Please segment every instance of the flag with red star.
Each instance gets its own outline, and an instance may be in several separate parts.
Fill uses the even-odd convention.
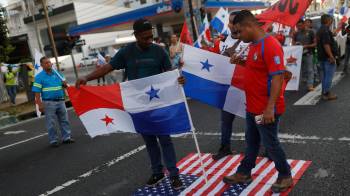
[[[129,132],[156,135],[161,135],[178,134],[191,131],[193,127],[182,86],[178,84],[177,80],[180,71],[176,70],[145,78],[113,85],[103,86],[82,86],[78,89],[71,87],[68,88],[69,97],[76,112],[91,137],[118,132]]]

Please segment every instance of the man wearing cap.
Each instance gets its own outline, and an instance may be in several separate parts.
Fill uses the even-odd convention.
[[[89,81],[96,79],[107,74],[113,70],[125,69],[127,79],[132,80],[146,77],[162,73],[171,69],[171,63],[169,57],[163,48],[153,43],[153,39],[152,24],[147,19],[140,19],[135,21],[133,25],[134,34],[136,38],[136,42],[128,45],[118,51],[108,64],[104,65],[99,69],[82,78],[78,79],[76,83],[78,89],[80,85],[84,85]],[[169,135],[142,135],[143,138],[146,144],[147,151],[151,162],[153,174],[147,182],[147,186],[153,187],[159,184],[164,178],[164,177],[161,153],[162,152],[165,165],[170,174],[171,184],[175,190],[181,189],[183,185],[179,177],[179,171],[176,165],[176,156],[173,144]],[[184,78],[180,76],[179,81],[180,84],[184,84]]]

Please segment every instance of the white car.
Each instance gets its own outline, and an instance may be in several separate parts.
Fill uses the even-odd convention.
[[[85,66],[88,66],[95,65],[97,61],[97,58],[95,57],[87,56],[89,57],[85,57],[81,59],[81,63]]]

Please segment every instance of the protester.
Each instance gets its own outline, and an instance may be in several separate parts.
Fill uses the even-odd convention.
[[[12,67],[13,66],[8,66],[8,72],[5,73],[5,85],[7,90],[8,96],[9,94],[11,104],[14,105],[16,104],[17,85],[17,71],[14,71]]]
[[[321,26],[317,33],[317,45],[318,57],[321,67],[323,71],[321,79],[322,81],[322,98],[325,100],[334,100],[338,97],[330,91],[334,74],[336,69],[336,58],[338,51],[333,35],[332,31],[330,29],[333,22],[333,18],[327,14],[321,15]]]
[[[59,143],[57,135],[55,128],[55,119],[58,119],[59,126],[61,130],[62,142],[64,144],[68,144],[76,142],[72,139],[71,135],[70,122],[69,124],[68,116],[65,104],[64,92],[63,87],[67,87],[67,83],[61,80],[57,74],[61,74],[60,73],[53,71],[52,64],[49,58],[45,57],[41,57],[40,61],[43,71],[38,74],[35,78],[32,90],[35,94],[35,100],[39,107],[40,112],[44,112],[47,130],[48,130],[49,142],[52,147],[58,147]],[[59,76],[63,77],[62,75]]]
[[[286,191],[293,183],[289,164],[287,163],[286,156],[280,144],[278,137],[278,130],[280,118],[285,111],[284,94],[284,76],[285,68],[283,59],[283,49],[279,42],[271,36],[267,35],[259,25],[253,14],[247,10],[243,10],[235,17],[234,22],[238,30],[240,39],[245,42],[252,42],[249,49],[249,53],[246,62],[241,57],[234,55],[230,58],[237,64],[244,64],[246,67],[244,82],[247,101],[247,109],[246,122],[247,128],[245,137],[247,145],[245,156],[235,174],[224,177],[223,182],[230,184],[241,184],[252,182],[251,171],[255,166],[256,159],[258,154],[261,140],[271,158],[274,162],[277,170],[279,172],[277,181],[272,186],[272,191],[276,193]]]
[[[344,30],[343,29],[342,34],[343,36],[347,35],[347,39],[346,43],[345,54],[344,63],[343,72],[346,74],[348,74],[348,66],[350,62],[349,63],[350,59],[350,17],[348,20],[348,23]]]
[[[221,130],[221,145],[217,153],[212,156],[213,160],[218,160],[228,155],[229,155],[233,154],[231,148],[231,147],[232,125],[235,118],[235,115],[230,113],[223,110],[221,112],[220,128]],[[238,41],[237,32],[233,23],[233,22],[235,15],[239,12],[231,12],[229,18],[229,22],[228,27],[230,28],[231,34],[226,39],[224,44],[225,46],[225,50],[223,51],[223,55],[228,56],[228,57],[240,51],[241,48],[239,47],[243,42],[239,40]]]
[[[176,68],[178,68],[180,64],[181,55],[182,51],[182,44],[179,42],[176,34],[172,34],[170,40],[171,43],[169,49],[171,62],[173,67]]]
[[[78,89],[80,85],[85,85],[89,81],[101,77],[115,69],[125,69],[128,80],[132,80],[146,77],[162,73],[171,69],[171,63],[168,55],[161,47],[153,43],[152,23],[145,19],[139,19],[133,23],[134,34],[137,41],[126,46],[118,51],[112,59],[110,63],[105,65],[86,76],[77,80],[76,85]],[[170,174],[171,184],[175,190],[181,189],[183,186],[182,182],[179,177],[179,171],[176,165],[176,158],[175,151],[170,135],[142,135],[145,142],[148,154],[151,161],[152,169],[153,173],[147,183],[147,186],[153,187],[159,184],[164,178],[161,152],[162,152],[165,164]],[[184,78],[180,76],[179,81],[180,84],[184,84]]]
[[[294,45],[299,45],[303,46],[302,67],[302,73],[300,78],[306,78],[307,83],[307,87],[309,91],[313,91],[314,89],[314,83],[315,69],[313,61],[313,51],[317,44],[316,39],[314,32],[306,27],[306,23],[302,20],[299,20],[297,24],[297,31],[294,35],[292,43]]]

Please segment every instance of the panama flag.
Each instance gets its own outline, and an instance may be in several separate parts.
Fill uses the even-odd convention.
[[[178,70],[172,71],[149,77],[113,85],[103,86],[81,86],[79,90],[74,87],[69,87],[68,91],[70,99],[75,110],[91,137],[118,132],[118,131],[125,132],[139,133],[149,135],[164,135],[185,133],[193,130],[192,122],[190,116],[186,100],[182,86],[178,84],[177,80],[180,74]]]
[[[347,9],[344,15],[343,16],[342,20],[341,18],[341,23],[346,23],[347,21],[350,17],[350,9]]]
[[[41,72],[43,70],[40,63],[40,59],[44,56],[36,49],[35,50],[35,55],[34,70],[34,74],[35,76]]]
[[[343,5],[340,9],[340,11],[339,11],[341,15],[345,15],[345,14],[349,8],[348,7],[348,2],[349,1],[345,0]]]
[[[217,32],[222,34],[223,33],[226,31],[227,31],[227,25],[229,20],[229,16],[228,11],[221,7],[220,8],[213,19],[212,18],[211,25]]]
[[[197,40],[194,44],[194,47],[201,48],[202,46],[202,40],[203,40],[207,43],[209,44],[211,42],[211,38],[210,25],[208,20],[207,15],[206,15],[201,26],[200,27],[199,31],[200,33]]]
[[[186,45],[184,48],[184,66],[182,70],[183,75],[186,79],[185,90],[186,96],[187,96],[218,108],[242,117],[245,117],[245,106],[246,100],[242,82],[244,71],[244,67],[238,65],[234,65],[229,62],[229,57],[227,57],[200,49]]]

